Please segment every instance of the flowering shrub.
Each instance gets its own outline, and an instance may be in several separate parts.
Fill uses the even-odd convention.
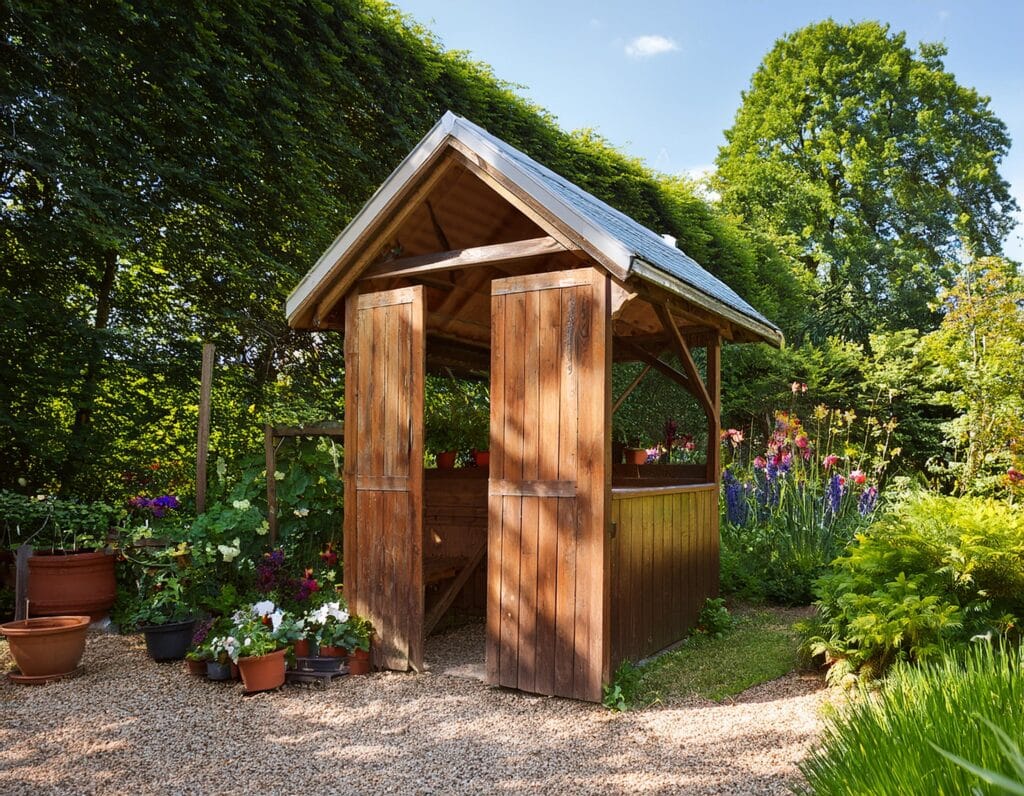
[[[241,657],[253,657],[266,655],[284,647],[301,637],[304,631],[303,621],[292,614],[275,605],[272,601],[267,600],[256,603],[247,609],[237,612],[232,618],[233,623],[227,635],[218,640],[214,653],[223,652],[236,664]]]
[[[793,604],[806,604],[812,597],[812,582],[874,512],[878,499],[880,482],[890,455],[889,440],[895,421],[883,425],[868,417],[858,425],[856,412],[816,407],[809,431],[798,416],[789,412],[776,412],[775,423],[762,451],[755,455],[749,447],[744,448],[745,433],[733,428],[721,433],[727,465],[723,473],[722,501],[722,575],[724,588],[752,597]]]

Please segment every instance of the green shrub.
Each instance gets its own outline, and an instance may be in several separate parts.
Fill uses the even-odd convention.
[[[816,585],[821,622],[814,631],[808,631],[806,642],[814,653],[825,653],[842,661],[836,672],[857,671],[870,675],[880,674],[897,660],[925,660],[940,655],[944,643],[964,643],[975,635],[1017,635],[1018,618],[1024,615],[1024,510],[999,501],[976,498],[953,498],[919,492],[873,523],[833,565],[833,571],[819,579]]]
[[[878,693],[869,693],[865,687],[850,707],[829,717],[819,745],[801,766],[812,794],[961,794],[1005,792],[990,786],[976,774],[945,757],[942,749],[980,768],[1011,778],[1016,776],[1014,761],[993,737],[992,726],[1000,729],[1012,738],[1024,738],[1024,681],[1021,669],[1024,659],[1019,649],[1002,653],[983,642],[957,656],[952,656],[918,667],[901,665],[894,668]]]
[[[707,598],[699,616],[695,632],[717,639],[722,637],[735,625],[735,619],[730,615],[723,598]]]

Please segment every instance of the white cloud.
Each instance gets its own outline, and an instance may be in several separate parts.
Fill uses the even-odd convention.
[[[650,57],[680,49],[677,43],[671,39],[660,35],[643,35],[630,40],[625,47],[625,52],[629,57],[637,59]]]

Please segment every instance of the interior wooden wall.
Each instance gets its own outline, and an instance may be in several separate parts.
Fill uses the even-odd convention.
[[[428,469],[424,471],[424,535],[423,548],[425,561],[436,558],[470,559],[480,542],[486,540],[488,532],[487,486],[488,468],[460,468],[453,470]],[[461,590],[450,610],[483,615],[486,610],[487,584],[486,558]]]
[[[613,537],[610,544],[611,615],[611,665],[616,668],[623,659],[635,661],[650,655],[681,639],[694,625],[706,598],[718,594],[719,551],[718,544],[718,487],[713,484],[678,488],[667,493],[619,497],[613,493],[612,502]]]
[[[599,701],[607,678],[608,624],[605,537],[610,478],[609,416],[610,341],[607,276],[593,268],[494,281],[492,289],[491,479],[489,489],[489,536],[487,681],[532,692]]]

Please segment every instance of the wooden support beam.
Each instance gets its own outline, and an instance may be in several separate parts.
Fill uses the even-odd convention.
[[[423,628],[423,634],[424,638],[429,635],[451,605],[483,559],[487,548],[487,540],[484,539],[468,562],[451,583],[424,619]]]
[[[211,396],[215,347],[213,343],[203,343],[202,354],[197,441],[196,489],[196,512],[201,515],[205,510],[207,485],[207,468],[211,410]]]
[[[685,373],[692,385],[692,390],[702,405],[709,418],[716,412],[716,408],[700,375],[687,344],[683,338],[668,309],[658,304],[655,308],[662,323],[670,334],[670,340],[673,344],[679,357]]]
[[[708,415],[708,446],[706,462],[707,468],[707,480],[714,483],[718,483],[721,464],[720,424],[721,402],[720,390],[721,380],[721,345],[720,340],[717,336],[707,344],[707,387],[715,410]]]
[[[658,357],[646,350],[621,339],[616,339],[613,344],[631,354],[633,358],[645,362],[660,372],[668,378],[681,386],[689,392],[693,393],[694,389],[687,377],[659,359]]]
[[[362,280],[415,276],[442,271],[461,269],[487,264],[511,263],[525,259],[553,254],[567,250],[563,245],[549,235],[538,238],[442,252],[397,259],[373,266],[364,273]]]
[[[28,559],[32,556],[33,546],[26,544],[21,544],[16,551],[15,576],[15,612],[14,616],[15,620],[24,620],[29,618],[30,608],[28,597],[28,590],[29,570]]]
[[[277,500],[275,471],[276,473],[276,454],[274,442],[274,431],[272,426],[268,424],[265,427],[265,459],[267,490],[267,518],[269,530],[269,542],[272,549],[276,543],[277,529]]]
[[[622,404],[639,385],[642,380],[654,366],[648,362],[641,371],[625,389],[621,395],[616,399],[612,407],[611,412],[613,414],[619,409]]]
[[[432,204],[429,199],[424,202],[437,239],[443,250],[449,250],[453,248],[450,243],[447,236],[438,220]]]

